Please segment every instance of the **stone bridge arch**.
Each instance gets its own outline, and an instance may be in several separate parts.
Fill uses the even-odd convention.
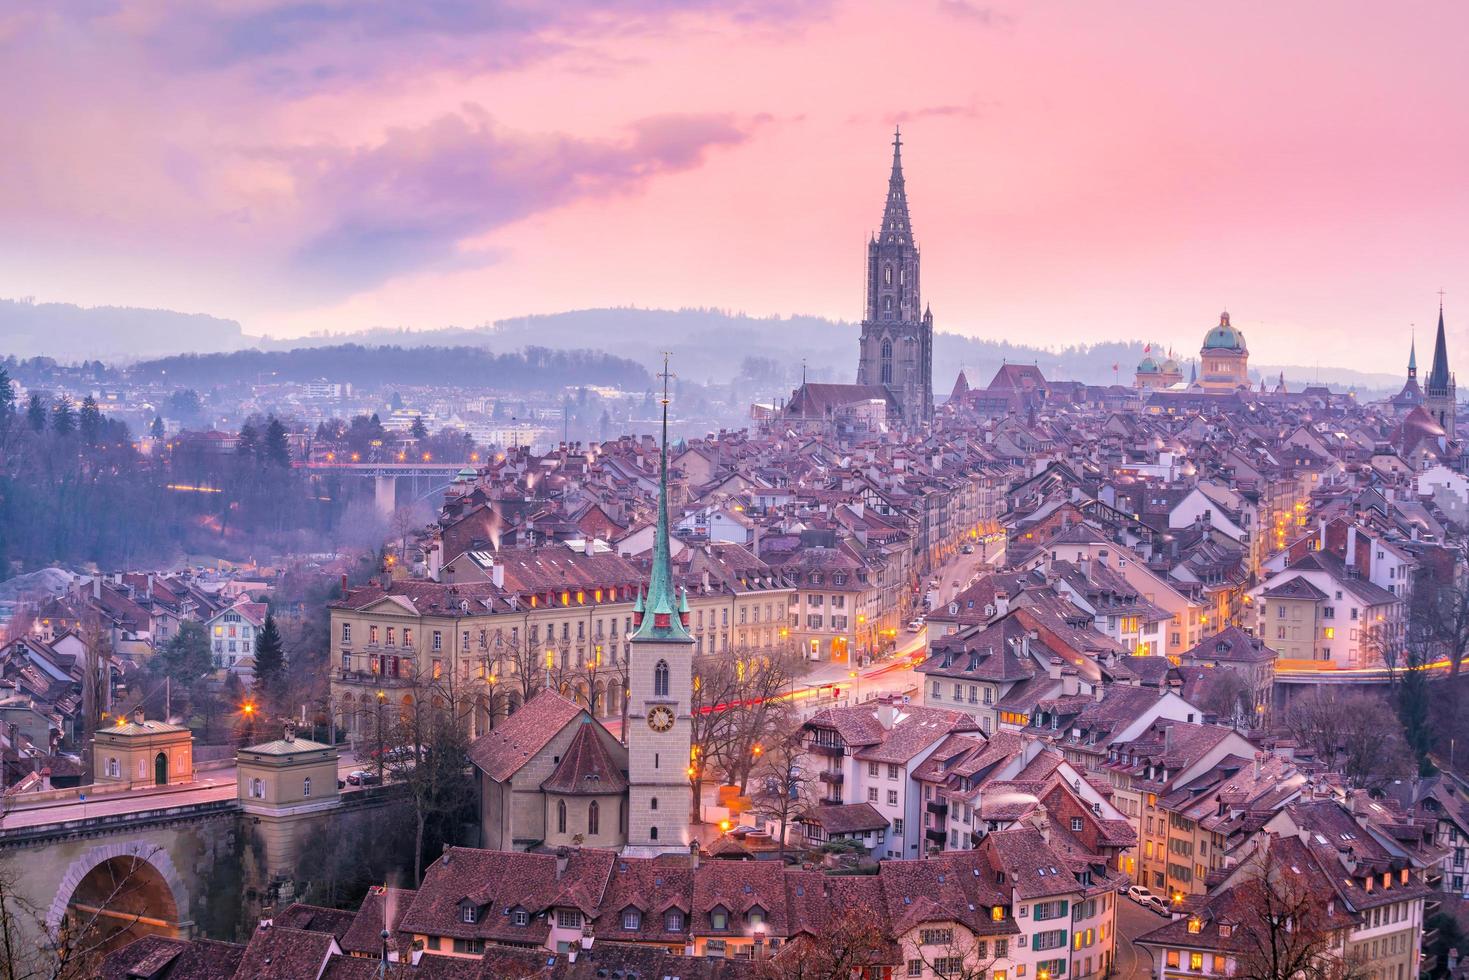
[[[170,892],[180,935],[187,936],[190,932],[189,911],[191,907],[188,888],[167,850],[159,845],[139,840],[96,845],[73,860],[62,877],[56,893],[49,906],[45,921],[46,930],[54,937],[60,929],[68,907],[82,884],[93,871],[116,859],[142,862],[156,872]]]

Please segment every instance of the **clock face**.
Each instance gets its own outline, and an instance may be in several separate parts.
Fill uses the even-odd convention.
[[[675,714],[668,706],[658,705],[649,711],[647,718],[650,728],[658,732],[667,732],[672,728],[675,722]]]

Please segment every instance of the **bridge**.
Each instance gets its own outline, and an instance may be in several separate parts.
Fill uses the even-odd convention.
[[[289,902],[296,891],[292,875],[305,844],[340,836],[346,821],[380,821],[377,811],[402,799],[403,786],[348,787],[331,805],[276,815],[247,812],[233,770],[220,770],[212,780],[89,797],[79,793],[74,798],[11,809],[0,818],[0,876],[4,882],[6,907],[31,948],[42,949],[58,935],[84,932],[108,949],[148,934],[229,939],[243,935],[264,907]],[[356,762],[344,762],[338,772],[358,767]]]
[[[412,499],[419,499],[445,490],[458,473],[465,468],[474,469],[478,461],[462,462],[440,462],[424,458],[413,460],[403,452],[390,461],[362,461],[349,458],[293,462],[294,468],[321,475],[333,473],[375,479],[375,504],[380,513],[389,514],[397,507],[398,485],[400,480],[410,480]]]

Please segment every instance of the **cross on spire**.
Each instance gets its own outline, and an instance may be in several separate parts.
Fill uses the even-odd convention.
[[[1438,293],[1440,300],[1440,310],[1442,313],[1444,302],[1445,290],[1441,287]]]
[[[663,381],[663,392],[661,403],[665,408],[664,414],[665,429],[666,427],[666,406],[670,403],[669,392],[669,381],[676,376],[669,369],[669,364],[671,355],[671,351],[663,351],[663,371],[656,376]]]

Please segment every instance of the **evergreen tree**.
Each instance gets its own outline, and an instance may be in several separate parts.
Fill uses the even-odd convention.
[[[284,468],[289,467],[291,462],[291,455],[285,427],[281,421],[272,415],[268,422],[265,432],[263,451],[264,460],[268,463]]]
[[[150,426],[150,434],[155,439],[163,439],[165,436],[165,429],[163,419],[160,414],[156,414]]]
[[[240,428],[236,448],[236,454],[243,459],[253,460],[260,454],[260,441],[258,432],[252,424],[246,423]]]
[[[79,419],[79,426],[83,437],[88,444],[97,444],[103,425],[103,417],[98,404],[94,397],[89,394],[84,399],[81,407]]]
[[[410,428],[410,433],[415,439],[422,440],[428,438],[428,432],[421,416],[415,416]]]
[[[77,417],[69,396],[63,395],[55,401],[52,412],[52,429],[59,435],[64,436],[69,435],[77,429]]]
[[[255,693],[262,704],[274,710],[279,708],[279,700],[283,694],[283,683],[285,672],[285,661],[282,638],[273,615],[268,612],[263,625],[257,634],[254,651],[255,665]]]
[[[15,388],[5,367],[0,364],[0,425],[4,424],[15,409]]]
[[[43,397],[39,392],[32,392],[28,400],[27,413],[27,421],[32,430],[38,433],[44,431],[47,421],[47,412]]]
[[[195,621],[185,621],[164,648],[160,656],[162,670],[185,689],[191,686],[214,669],[215,665],[208,636],[202,623]]]

